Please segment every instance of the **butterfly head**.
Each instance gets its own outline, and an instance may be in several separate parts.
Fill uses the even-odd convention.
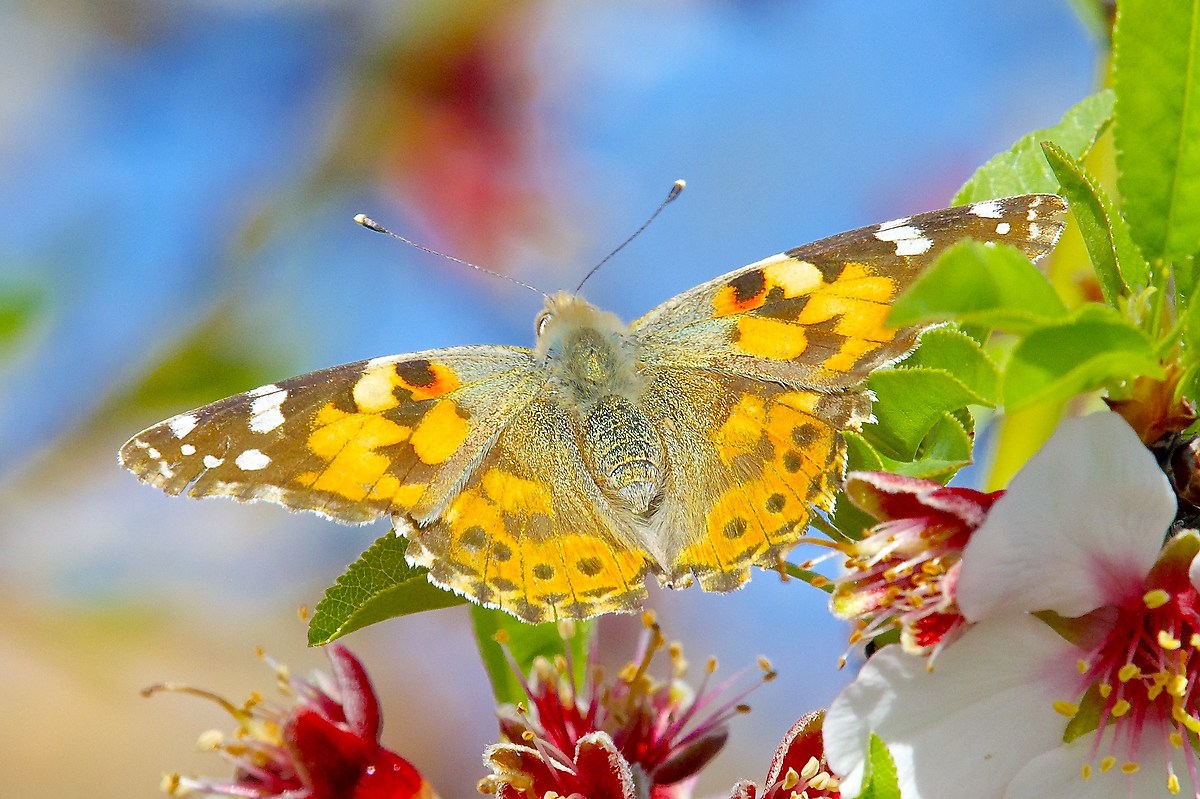
[[[573,399],[583,403],[589,403],[607,395],[632,393],[636,385],[636,362],[628,335],[628,327],[615,315],[597,308],[578,295],[560,292],[547,297],[544,309],[536,319],[537,341],[535,351]]]

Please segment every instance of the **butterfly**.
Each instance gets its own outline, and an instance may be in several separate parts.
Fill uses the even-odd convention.
[[[408,543],[406,555],[433,583],[531,622],[638,610],[646,597],[645,577],[652,572],[663,585],[727,592],[746,584],[752,567],[776,568],[804,534],[814,510],[831,511],[847,451],[841,434],[871,419],[871,398],[864,385],[870,372],[911,352],[923,327],[887,327],[890,305],[946,248],[964,237],[1011,244],[1034,260],[1051,250],[1064,226],[1066,203],[1054,194],[1030,194],[925,213],[846,232],[766,258],[683,292],[628,325],[573,293],[550,294],[536,321],[536,345],[455,347],[355,362],[269,384],[167,419],[126,442],[119,461],[143,481],[170,493],[265,501],[355,524],[388,515]]]

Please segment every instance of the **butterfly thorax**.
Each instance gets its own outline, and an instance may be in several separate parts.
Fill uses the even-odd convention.
[[[549,297],[538,323],[537,355],[543,358],[549,375],[551,395],[577,426],[581,452],[593,479],[605,494],[641,517],[653,512],[663,484],[663,445],[657,431],[639,406],[645,382],[639,369],[637,344],[629,334],[628,327],[614,315],[600,310],[578,296],[561,293]]]

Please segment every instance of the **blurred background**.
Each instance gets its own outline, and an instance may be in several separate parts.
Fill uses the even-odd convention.
[[[297,606],[315,604],[324,589],[386,526],[350,528],[269,506],[167,498],[117,468],[115,451],[132,433],[164,417],[263,383],[340,362],[460,343],[530,344],[539,296],[365,231],[350,220],[360,210],[420,241],[550,290],[567,288],[642,222],[677,177],[689,181],[684,197],[588,284],[588,298],[628,319],[696,283],[764,256],[841,230],[943,206],[975,167],[1028,131],[1051,123],[1095,86],[1100,48],[1067,0],[994,3],[699,0],[654,3],[490,2],[486,0],[202,2],[21,0],[0,4],[0,709],[0,796],[155,797],[161,771],[221,774],[225,765],[192,749],[202,729],[229,726],[216,708],[180,695],[141,699],[137,690],[158,679],[184,680],[238,699],[273,682],[253,651],[259,645],[300,671],[324,664],[320,652],[306,651]],[[755,712],[734,722],[730,746],[702,777],[699,796],[724,796],[737,778],[763,779],[778,738],[803,713],[826,704],[849,675],[835,669],[847,632],[828,617],[820,593],[762,572],[733,596],[651,591],[668,636],[682,639],[693,664],[717,654],[726,672],[768,655],[782,676],[750,699]],[[496,738],[490,695],[462,607],[383,623],[346,639],[367,663],[385,701],[385,743],[412,759],[445,798],[473,796],[483,747]],[[606,618],[600,628],[609,661],[630,656],[637,622]]]

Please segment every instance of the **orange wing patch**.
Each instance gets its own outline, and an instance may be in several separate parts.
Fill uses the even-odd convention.
[[[779,298],[790,298],[807,294],[820,287],[822,280],[821,273],[813,264],[782,255],[778,255],[757,263],[760,268],[742,271],[719,290],[713,298],[714,316],[718,318],[746,312],[760,308],[766,303],[773,291],[779,291]]]
[[[839,430],[857,426],[870,409],[866,395],[859,393],[829,395],[801,390],[762,396],[746,393],[732,405],[724,422],[714,431],[712,442],[718,459],[738,478],[717,497],[705,515],[705,534],[680,551],[673,565],[672,574],[694,573],[705,590],[730,591],[748,581],[752,564],[771,569],[803,536],[813,508],[830,510],[843,467],[845,447]]]
[[[743,314],[730,331],[735,352],[776,361],[791,361],[803,357],[810,347],[809,330],[821,325],[820,332],[824,339],[818,358],[824,369],[841,373],[848,372],[866,356],[895,339],[896,331],[885,324],[898,284],[894,279],[874,272],[864,263],[843,264],[835,276],[825,274],[812,263],[786,258],[757,269],[741,273],[718,291],[713,299],[715,316]],[[754,313],[769,301],[773,301],[770,316]]]
[[[604,613],[636,610],[645,598],[644,575],[648,568],[647,552],[618,538],[617,522],[606,513],[604,498],[590,481],[562,414],[548,415],[546,406],[534,402],[534,408],[519,418],[504,432],[469,479],[438,517],[422,527],[403,515],[396,518],[397,529],[410,539],[409,559],[429,568],[432,581],[490,607],[499,607],[531,623],[563,618],[584,618]]]

